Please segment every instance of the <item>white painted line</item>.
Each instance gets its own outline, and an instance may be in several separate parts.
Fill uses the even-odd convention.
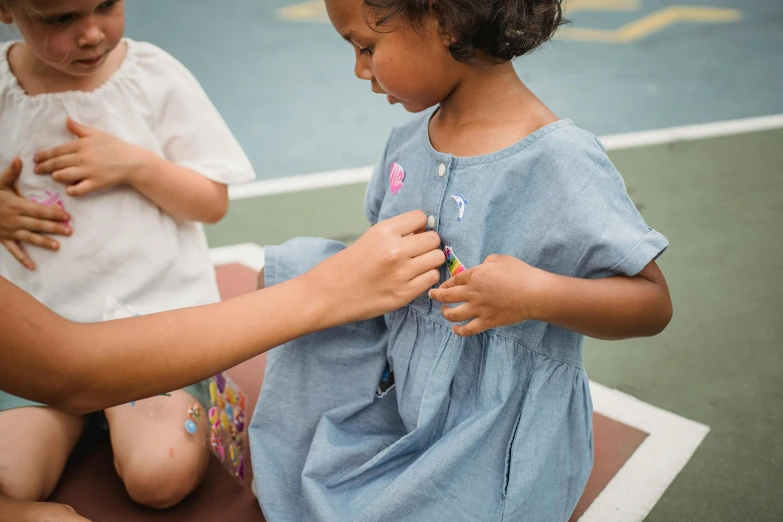
[[[642,522],[689,460],[709,431],[709,427],[646,403],[622,392],[591,382],[591,389],[595,412],[650,434],[649,435],[581,517],[579,522]]]
[[[655,505],[668,487],[683,468],[709,431],[708,427],[646,403],[622,392],[591,382],[591,391],[595,412],[650,434],[581,517],[579,522],[641,522]],[[253,243],[235,245],[210,249],[211,257],[214,265],[237,263],[259,271],[264,265],[263,248]]]
[[[263,248],[254,243],[245,243],[230,246],[220,247],[210,249],[210,257],[213,265],[223,265],[237,263],[257,271],[264,267],[264,253]]]
[[[250,182],[229,187],[229,195],[231,200],[235,200],[311,190],[356,184],[369,182],[374,167],[370,166],[358,168],[304,175]]]
[[[618,150],[686,141],[690,141],[783,128],[783,114],[769,116],[710,123],[631,133],[606,136],[599,138],[608,150]],[[363,167],[250,182],[229,187],[230,200],[236,200],[364,183],[368,183],[373,170],[372,166]]]
[[[674,143],[684,141],[692,141],[720,137],[730,136],[783,128],[783,114],[769,116],[685,126],[623,134],[605,136],[600,138],[608,150],[617,150]]]

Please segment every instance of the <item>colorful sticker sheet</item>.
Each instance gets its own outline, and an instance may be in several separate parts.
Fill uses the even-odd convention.
[[[246,398],[244,394],[232,380],[221,373],[212,378],[209,383],[210,403],[208,411],[208,418],[210,429],[210,446],[212,451],[229,471],[240,479],[244,479],[244,469],[245,465],[243,451],[246,441],[246,418],[245,414]]]

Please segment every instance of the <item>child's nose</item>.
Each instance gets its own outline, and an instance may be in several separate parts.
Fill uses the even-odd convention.
[[[101,28],[96,24],[90,21],[82,30],[78,39],[77,44],[81,47],[92,47],[96,46],[102,42],[104,38],[104,34]]]
[[[357,78],[364,80],[373,80],[374,77],[372,72],[366,62],[362,57],[357,57],[354,71]]]

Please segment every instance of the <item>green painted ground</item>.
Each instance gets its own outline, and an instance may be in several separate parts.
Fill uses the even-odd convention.
[[[690,462],[649,516],[648,521],[783,521],[783,355],[783,171],[783,129],[755,134],[612,152],[611,157],[625,177],[630,192],[650,225],[667,235],[672,245],[659,262],[670,284],[675,307],[675,318],[665,333],[653,339],[611,343],[588,341],[586,360],[591,379],[710,426],[712,430]],[[364,186],[360,185],[234,202],[228,219],[207,230],[212,247],[250,241],[262,244],[273,244],[298,235],[315,235],[336,238],[352,238],[367,228],[362,209]]]

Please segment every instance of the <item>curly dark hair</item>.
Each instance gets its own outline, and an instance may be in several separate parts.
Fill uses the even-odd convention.
[[[372,16],[375,25],[380,27],[400,15],[415,25],[421,22],[429,15],[433,15],[439,23],[442,33],[451,40],[450,51],[455,60],[469,64],[480,54],[500,64],[529,53],[553,37],[558,27],[566,22],[562,16],[562,0],[364,0],[364,6]]]

